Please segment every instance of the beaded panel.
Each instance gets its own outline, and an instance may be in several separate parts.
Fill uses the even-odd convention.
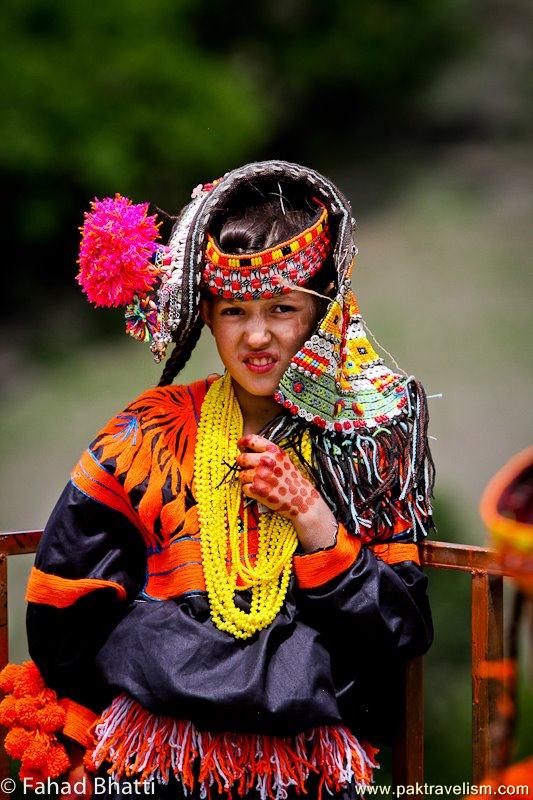
[[[349,278],[329,307],[317,330],[295,355],[276,392],[275,399],[289,411],[324,429],[347,434],[360,430],[379,427],[403,413],[408,401],[407,397],[406,378],[391,371],[377,354],[368,339],[354,294],[351,289]]]
[[[330,251],[330,239],[326,208],[321,204],[322,209],[317,220],[298,236],[257,253],[240,255],[223,253],[216,244],[212,236],[208,235],[202,281],[212,294],[233,299],[247,301],[262,298],[269,298],[277,294],[291,292],[291,284],[300,286],[305,285],[320,268]]]

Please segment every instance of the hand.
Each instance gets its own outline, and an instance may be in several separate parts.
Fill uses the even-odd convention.
[[[265,438],[254,434],[242,437],[237,444],[241,452],[236,461],[241,470],[239,474],[243,492],[246,496],[256,500],[272,510],[292,520],[301,543],[306,551],[334,544],[337,525],[332,513],[317,490],[301,473],[282,449]]]
[[[294,518],[306,512],[322,498],[312,484],[302,475],[282,449],[265,438],[252,434],[241,438],[237,444],[241,452],[236,461],[241,470],[238,477],[243,487],[243,493],[286,517]]]

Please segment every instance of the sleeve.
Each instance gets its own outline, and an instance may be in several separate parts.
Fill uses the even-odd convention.
[[[95,657],[114,628],[133,608],[132,602],[144,584],[146,567],[146,547],[136,520],[136,515],[123,486],[114,475],[112,463],[102,464],[90,447],[80,459],[47,524],[38,549],[27,587],[27,631],[30,656],[38,667],[48,687],[55,690],[66,711],[65,734],[85,746],[89,745],[88,727],[98,714],[112,699],[111,690],[104,682],[95,665]]]
[[[406,541],[383,544],[364,543],[348,533],[344,526],[340,523],[335,543],[328,548],[294,556],[293,563],[296,582],[302,608],[319,628],[325,631],[334,648],[342,648],[347,642],[365,644],[371,642],[374,657],[381,659],[392,657],[406,659],[421,655],[428,650],[433,640],[432,616],[427,595],[427,579],[419,565],[418,546],[414,543]]]

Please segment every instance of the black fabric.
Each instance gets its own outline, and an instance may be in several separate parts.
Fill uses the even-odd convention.
[[[131,601],[143,585],[145,578],[145,548],[138,530],[123,515],[89,498],[69,482],[60,497],[47,524],[36,553],[35,566],[45,573],[69,579],[98,578],[116,582],[126,590],[127,600],[121,600],[113,588],[98,589],[80,598],[71,607],[61,608],[29,602],[26,617],[29,652],[48,685],[56,690],[60,697],[67,697],[97,712],[102,711],[114,696],[95,663],[95,655],[101,648],[110,632],[133,608]]]
[[[331,656],[338,708],[344,722],[358,735],[364,736],[374,743],[391,744],[400,719],[401,684],[406,660],[426,653],[434,638],[432,618],[427,592],[428,578],[414,561],[405,561],[390,566],[379,559],[368,549],[362,548],[359,557],[349,570],[321,587],[298,592],[298,602],[303,618],[311,620],[322,635],[324,645]]]
[[[128,692],[150,711],[192,720],[202,729],[290,735],[312,727],[344,721],[356,734],[377,744],[390,742],[398,720],[397,685],[405,659],[426,652],[433,638],[431,614],[426,594],[427,578],[413,561],[389,566],[364,547],[352,567],[322,587],[304,591],[297,588],[293,577],[284,607],[272,624],[247,641],[235,640],[212,625],[206,595],[200,592],[165,601],[131,600],[132,594],[142,589],[146,559],[139,546],[139,535],[124,518],[73,489],[66,490],[52,517],[38,552],[38,568],[66,576],[104,575],[128,587],[128,600],[120,601],[112,589],[94,591],[64,610],[31,603],[28,612],[28,635],[31,654],[51,688],[99,712],[118,692]],[[248,606],[249,596],[245,591],[238,597],[242,607]],[[107,558],[106,541],[113,553]]]
[[[134,598],[145,579],[145,546],[137,528],[119,512],[95,501],[84,494],[70,481],[63,491],[46,526],[36,554],[35,565],[40,570],[65,578],[99,578],[116,582],[123,586],[130,598]]]
[[[120,603],[114,590],[102,589],[91,593],[81,598],[70,607],[58,609],[51,606],[32,603],[28,604],[26,620],[30,656],[38,667],[47,685],[57,691],[59,697],[67,697],[99,713],[110,703],[114,695],[112,688],[108,685],[95,662],[95,655],[101,648],[110,632],[133,607],[129,604]]]
[[[98,655],[97,663],[105,677],[120,691],[126,691],[152,712],[192,720],[200,729],[289,735],[317,725],[334,724],[341,721],[332,680],[329,655],[317,631],[300,620],[292,595],[288,597],[284,608],[271,625],[248,640],[237,640],[216,628],[210,618],[207,597],[203,594],[158,603],[142,602],[115,629]],[[241,606],[249,605],[241,598]]]

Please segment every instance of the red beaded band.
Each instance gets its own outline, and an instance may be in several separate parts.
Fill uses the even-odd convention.
[[[222,253],[210,235],[205,253],[206,261],[202,276],[203,283],[211,293],[228,299],[247,300],[271,297],[276,294],[291,292],[291,287],[285,284],[305,285],[322,265],[330,250],[330,239],[326,208],[322,206],[322,210],[319,217],[315,223],[297,236],[273,247],[256,253],[239,255]]]
[[[215,266],[233,269],[242,269],[277,264],[299,253],[313,243],[327,227],[327,209],[322,206],[322,211],[318,220],[311,226],[297,236],[273,247],[253,254],[227,254],[222,252],[215,243],[213,238],[209,233],[206,251],[206,259]]]

